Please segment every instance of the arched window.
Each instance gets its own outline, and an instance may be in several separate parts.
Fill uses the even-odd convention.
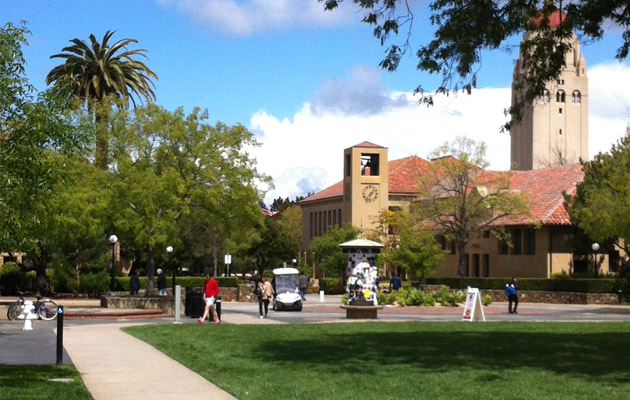
[[[576,90],[572,94],[572,103],[577,104],[581,104],[581,92]]]
[[[565,92],[561,90],[559,90],[556,94],[556,101],[559,103],[565,103]]]
[[[550,93],[546,88],[541,94],[539,97],[540,102],[549,103],[550,101]]]

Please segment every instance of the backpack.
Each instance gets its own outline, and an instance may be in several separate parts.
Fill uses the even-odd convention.
[[[508,296],[516,294],[516,292],[513,286],[509,284],[506,284],[505,293],[506,296]]]

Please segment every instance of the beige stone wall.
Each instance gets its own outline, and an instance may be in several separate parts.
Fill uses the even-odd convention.
[[[341,218],[344,219],[343,204],[341,197],[309,203],[305,203],[301,204],[302,212],[302,249],[309,249],[313,239],[324,234],[335,225],[340,225],[339,216],[339,212],[341,212]]]

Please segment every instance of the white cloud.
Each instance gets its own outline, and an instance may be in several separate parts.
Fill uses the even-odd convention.
[[[317,93],[290,119],[281,120],[260,110],[252,116],[250,126],[257,134],[263,146],[255,151],[260,170],[273,177],[276,188],[266,195],[267,202],[279,196],[292,198],[312,190],[320,190],[342,180],[343,149],[366,140],[389,148],[389,160],[415,155],[425,158],[438,146],[460,135],[486,142],[488,159],[495,170],[508,170],[510,163],[510,135],[499,131],[505,120],[503,109],[510,104],[510,88],[493,89],[489,88],[475,90],[472,95],[438,96],[432,108],[417,104],[418,98],[408,93],[391,92],[367,73],[369,85],[379,98],[386,95],[392,102],[404,95],[407,100],[404,106],[382,107],[378,113],[363,113],[349,112],[341,106],[341,112],[313,112],[311,101],[321,101]],[[630,104],[630,94],[622,82],[630,82],[630,68],[616,64],[595,66],[589,70],[589,149],[590,157],[600,151],[607,151],[614,142],[625,134],[628,120],[627,108]],[[367,100],[375,98],[374,93],[358,92],[353,95],[365,98],[344,101],[340,104],[362,104]],[[352,78],[349,82],[334,81],[334,85],[321,91],[333,93],[332,88],[354,87],[356,79]]]
[[[209,26],[213,31],[225,34],[243,36],[249,35],[253,33],[271,30],[284,30],[296,27],[329,26],[336,26],[356,22],[356,15],[349,12],[353,8],[352,4],[347,5],[342,3],[338,9],[332,12],[324,10],[324,4],[314,0],[176,0],[156,0],[166,7],[173,4],[179,9],[205,25]]]

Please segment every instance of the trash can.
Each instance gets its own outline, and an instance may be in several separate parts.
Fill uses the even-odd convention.
[[[189,311],[188,315],[192,318],[200,318],[203,314],[205,306],[203,299],[203,292],[202,288],[190,288],[190,293],[187,288],[186,297],[186,304]]]
[[[221,321],[221,302],[222,304],[221,296],[217,296],[215,303],[215,310],[216,310],[219,321]],[[214,318],[212,313],[210,311],[209,316],[209,321],[214,321]]]
[[[189,287],[185,289],[185,313],[183,313],[187,316],[190,316],[191,310],[191,304],[192,288]]]

